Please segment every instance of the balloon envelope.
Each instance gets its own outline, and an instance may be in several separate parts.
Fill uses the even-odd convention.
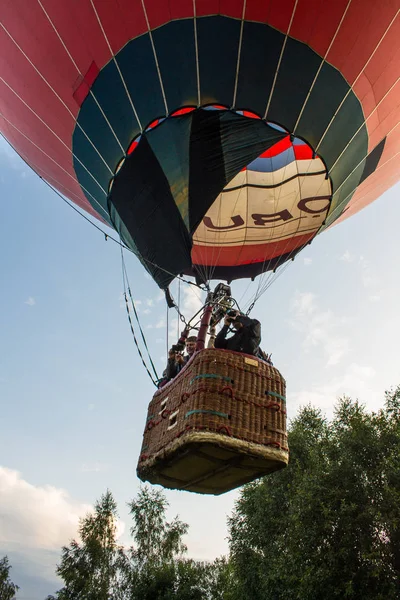
[[[254,276],[291,258],[320,231],[365,206],[398,180],[400,142],[399,129],[400,21],[398,0],[268,0],[84,0],[27,2],[23,0],[4,0],[1,7],[0,52],[0,128],[6,138],[38,174],[85,210],[114,227],[162,288],[180,273],[225,279]]]

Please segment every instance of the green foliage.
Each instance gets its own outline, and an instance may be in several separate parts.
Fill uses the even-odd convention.
[[[94,513],[81,520],[79,531],[80,542],[73,540],[68,547],[63,547],[61,562],[56,572],[64,581],[64,586],[55,597],[49,596],[47,600],[222,600],[231,600],[223,594],[224,579],[227,568],[227,561],[221,560],[211,564],[184,558],[187,549],[182,539],[188,530],[188,525],[176,517],[170,523],[166,519],[167,502],[163,492],[143,486],[136,499],[128,503],[133,520],[131,531],[135,545],[129,548],[118,547],[116,540],[117,507],[109,490],[96,504]]]
[[[361,404],[345,397],[339,401],[332,422],[328,423],[317,409],[305,407],[293,422],[289,431],[290,464],[287,469],[245,487],[229,520],[231,556],[234,566],[236,599],[245,600],[319,600],[342,598],[357,600],[389,600],[397,598],[400,587],[400,388],[386,395],[385,409],[369,414]]]
[[[150,564],[155,566],[164,564],[185,553],[187,549],[182,540],[182,536],[188,532],[188,525],[180,521],[177,517],[170,523],[166,522],[165,515],[168,504],[163,492],[143,486],[137,498],[128,503],[133,520],[133,525],[130,531],[137,545],[135,556],[139,565]]]
[[[116,544],[116,534],[117,507],[111,492],[107,491],[96,504],[94,514],[89,514],[81,520],[79,530],[80,542],[73,540],[68,547],[63,547],[60,565],[57,568],[57,573],[63,580],[65,585],[57,594],[57,600],[106,600],[123,598],[124,584],[121,574],[127,562],[123,549]]]
[[[0,600],[14,600],[16,592],[18,591],[19,587],[12,582],[9,574],[11,567],[8,560],[7,555],[0,560]]]

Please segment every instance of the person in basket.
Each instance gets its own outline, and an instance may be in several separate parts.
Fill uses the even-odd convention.
[[[259,321],[251,318],[238,311],[231,310],[225,315],[224,324],[222,328],[215,338],[214,347],[217,349],[225,349],[233,351],[240,352],[251,355],[258,356],[259,348],[261,341],[261,325]],[[233,329],[233,334],[230,338],[226,336],[232,331],[231,326]]]

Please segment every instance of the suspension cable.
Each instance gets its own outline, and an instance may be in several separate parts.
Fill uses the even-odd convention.
[[[178,306],[177,304],[178,309],[178,313],[180,316],[180,310],[181,292],[181,283],[179,279],[178,284]],[[177,328],[177,339],[179,339],[180,332],[179,329],[179,321],[178,319]]]
[[[123,254],[123,250],[121,246],[122,273],[123,279],[125,303],[131,330],[138,353],[147,372],[153,383],[157,386],[157,382],[159,379],[157,372],[150,354],[146,340],[140,322],[134,301],[132,295],[125,263]],[[140,349],[134,329],[130,313],[127,290],[138,326],[140,331],[143,342],[146,349],[149,360],[154,373],[155,380],[145,361],[142,353]]]
[[[167,304],[166,309],[166,351],[166,355],[168,358],[169,354],[169,307]]]

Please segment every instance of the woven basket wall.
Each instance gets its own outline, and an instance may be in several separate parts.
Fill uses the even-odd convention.
[[[220,494],[261,476],[284,467],[288,461],[286,422],[285,382],[277,369],[254,357],[224,350],[206,349],[197,353],[175,379],[156,392],[149,406],[143,441],[137,472],[142,480],[160,484],[166,487],[213,494]]]

